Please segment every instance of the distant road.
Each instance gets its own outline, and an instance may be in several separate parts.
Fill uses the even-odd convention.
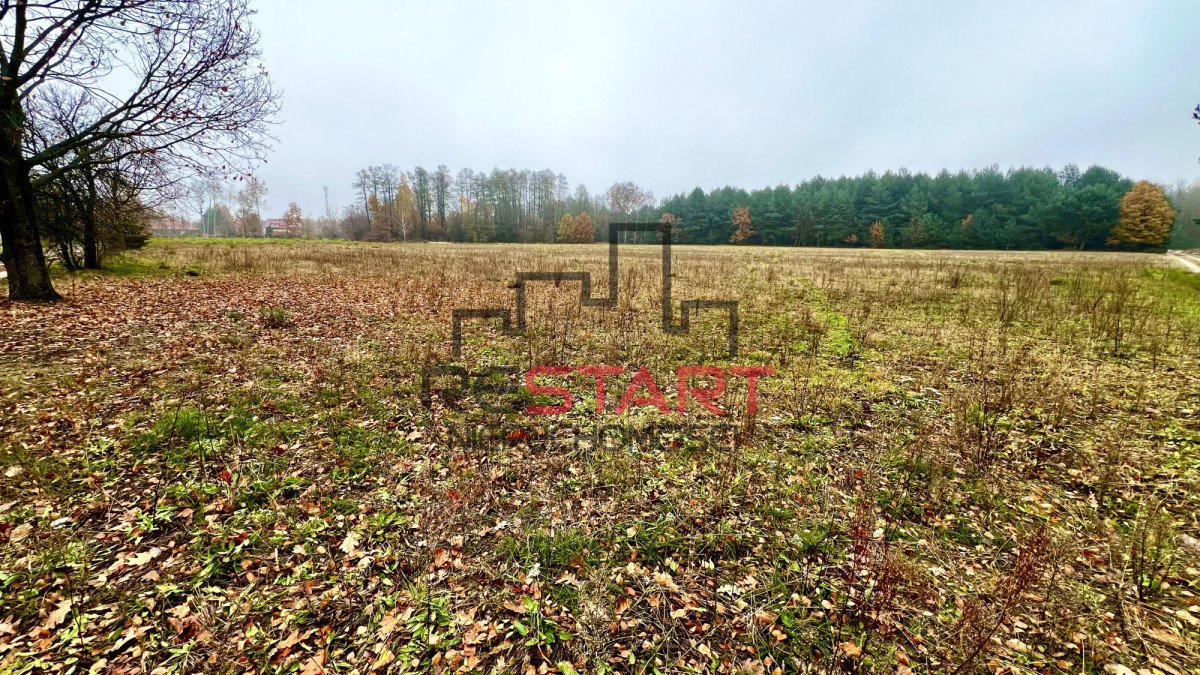
[[[1175,250],[1171,250],[1167,252],[1167,257],[1180,264],[1192,273],[1200,273],[1200,255],[1190,252]]]

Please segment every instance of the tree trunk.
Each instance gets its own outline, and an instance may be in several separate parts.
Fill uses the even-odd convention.
[[[28,172],[23,165],[21,149],[21,127],[6,126],[0,130],[0,242],[3,246],[0,258],[7,270],[10,300],[57,300],[61,298],[51,284],[34,209],[33,189]],[[17,114],[21,115],[18,102]]]
[[[91,217],[85,217],[83,225],[83,235],[82,239],[83,253],[83,268],[95,270],[100,268],[99,262],[98,248],[95,230],[95,220]]]
[[[99,268],[98,244],[96,234],[96,211],[97,193],[94,176],[90,170],[87,177],[88,191],[87,202],[83,207],[83,231],[82,235],[83,255],[83,268],[95,270]]]

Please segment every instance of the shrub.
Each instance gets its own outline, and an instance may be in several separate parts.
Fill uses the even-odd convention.
[[[260,319],[264,325],[270,328],[281,328],[289,326],[292,321],[292,312],[284,307],[276,306],[265,306],[261,308],[259,313]]]

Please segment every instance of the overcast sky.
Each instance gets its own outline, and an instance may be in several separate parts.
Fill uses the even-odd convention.
[[[266,64],[284,96],[275,150],[259,174],[268,185],[270,212],[277,216],[292,199],[313,216],[323,211],[323,185],[335,210],[349,202],[354,171],[371,164],[393,163],[400,166],[552,169],[598,193],[618,180],[632,180],[661,197],[693,189],[737,185],[748,189],[805,179],[901,168],[931,172],[988,166],[1105,165],[1132,177],[1167,182],[1200,177],[1200,129],[1189,117],[1200,96],[1200,2],[962,2],[568,2],[506,2],[354,0],[260,0],[258,22]]]

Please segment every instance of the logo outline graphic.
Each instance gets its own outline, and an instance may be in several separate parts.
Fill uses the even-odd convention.
[[[616,308],[619,289],[619,234],[627,232],[641,233],[656,232],[660,235],[662,280],[661,329],[668,334],[686,334],[690,332],[691,312],[706,309],[720,309],[728,312],[728,356],[736,358],[739,353],[738,329],[739,325],[738,300],[681,300],[678,324],[674,318],[671,272],[672,225],[661,223],[610,223],[608,230],[608,264],[607,297],[592,297],[592,273],[585,271],[542,272],[517,272],[515,285],[516,295],[515,309],[500,307],[478,308],[453,308],[452,313],[452,353],[455,360],[461,360],[463,321],[467,319],[500,319],[502,334],[510,336],[520,336],[526,333],[526,287],[528,282],[580,282],[580,306]]]

